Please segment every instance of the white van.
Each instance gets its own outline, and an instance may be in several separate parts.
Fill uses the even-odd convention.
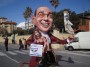
[[[71,51],[71,50],[76,49],[90,49],[90,32],[80,32],[76,34],[73,42],[69,44],[66,44],[65,48]]]

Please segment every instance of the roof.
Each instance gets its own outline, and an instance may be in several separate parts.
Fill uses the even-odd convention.
[[[77,15],[79,16],[90,16],[90,13],[81,13],[79,14]]]
[[[0,19],[6,19],[8,18],[2,17]]]
[[[90,20],[90,18],[86,17],[81,17],[79,18],[86,19]]]
[[[81,13],[77,15],[79,16],[79,17],[83,19],[87,19],[90,20],[89,15],[90,17],[90,13]]]
[[[14,22],[6,21],[8,22],[4,22],[0,23],[1,24],[12,24],[16,25],[18,23]]]

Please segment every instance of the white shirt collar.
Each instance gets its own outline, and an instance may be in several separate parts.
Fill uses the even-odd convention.
[[[42,36],[46,37],[49,43],[51,43],[51,40],[48,34],[46,33],[41,32]]]

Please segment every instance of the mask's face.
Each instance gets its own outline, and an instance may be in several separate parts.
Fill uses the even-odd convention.
[[[36,15],[32,20],[33,23],[40,31],[45,32],[46,32],[51,28],[53,20],[52,18],[52,14],[49,8],[45,7],[41,7],[37,9]]]
[[[35,30],[34,35],[36,39],[41,37],[41,35],[37,30],[36,32]]]

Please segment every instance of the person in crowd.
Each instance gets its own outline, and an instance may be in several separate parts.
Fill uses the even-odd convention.
[[[24,48],[21,38],[19,40],[19,46],[20,44],[19,50],[23,49]]]
[[[43,67],[45,67],[45,65],[49,65],[46,67],[52,66],[50,65],[58,66],[59,67],[59,66],[58,62],[57,62],[54,54],[52,49],[51,44],[54,43],[64,44],[68,43],[67,40],[67,39],[62,40],[57,38],[58,37],[53,36],[50,32],[50,28],[52,27],[53,21],[53,17],[52,12],[49,8],[45,6],[42,6],[38,8],[35,10],[34,16],[33,14],[32,18],[32,22],[35,26],[35,29],[39,30],[42,36],[44,36],[46,38],[49,45],[49,50],[51,51],[46,52],[46,54],[43,60],[41,61],[47,61],[49,59],[50,62],[47,63],[43,62],[45,63],[42,62]],[[31,35],[27,40],[26,42],[29,46],[32,42],[33,44],[34,39],[33,41],[33,35]],[[35,67],[36,64],[34,64],[35,63],[37,62],[33,62],[33,64],[34,66],[31,67]],[[32,63],[29,64],[32,65]]]
[[[24,42],[24,49],[27,50],[27,47],[26,40],[27,39],[23,38]]]
[[[8,51],[8,38],[7,35],[4,39],[6,40],[4,42],[6,51]]]
[[[12,34],[12,44],[15,44],[15,34]]]

